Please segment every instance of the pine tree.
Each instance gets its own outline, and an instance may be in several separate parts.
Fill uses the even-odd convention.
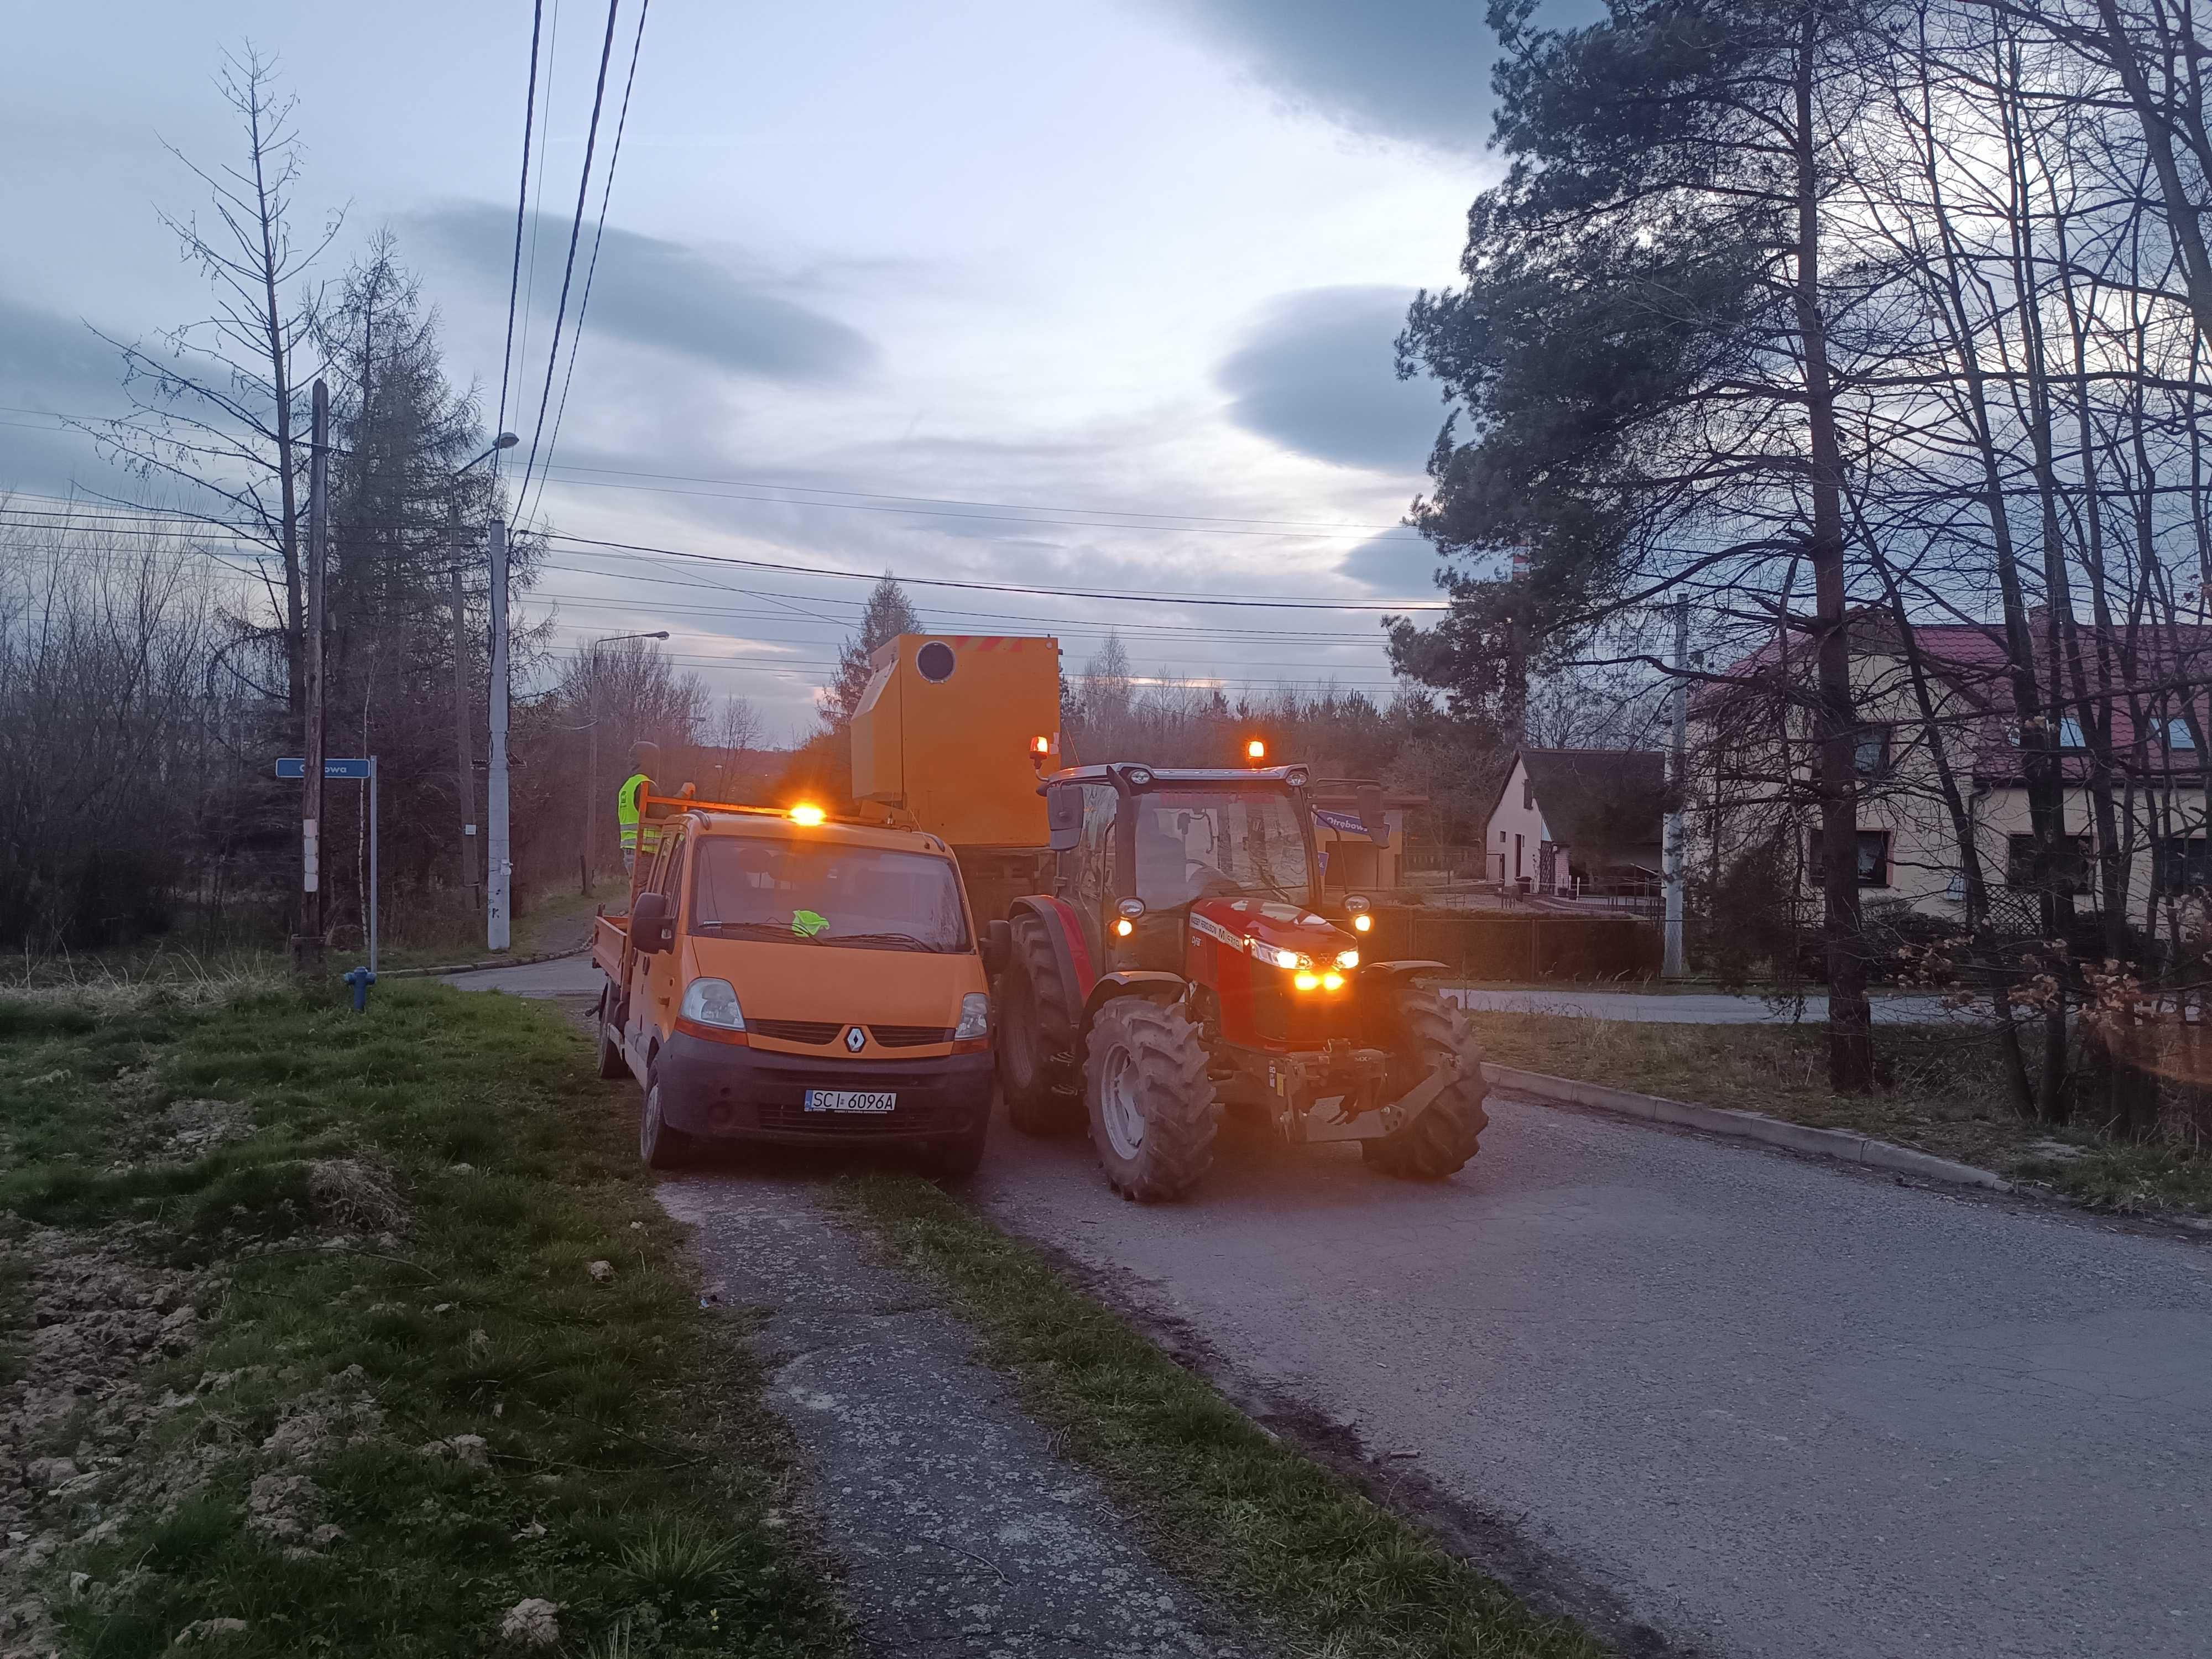
[[[872,659],[876,651],[902,634],[926,632],[921,620],[892,573],[888,569],[870,592],[858,634],[849,637],[841,650],[837,678],[821,697],[823,717],[834,731],[848,725],[860,706],[874,672]]]

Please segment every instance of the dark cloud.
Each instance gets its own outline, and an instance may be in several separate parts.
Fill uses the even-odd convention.
[[[1352,550],[1338,567],[1341,574],[1364,586],[1372,592],[1394,598],[1425,599],[1431,596],[1439,562],[1434,545],[1409,530],[1399,530],[1372,538]]]
[[[873,365],[875,345],[859,331],[774,291],[775,283],[734,273],[713,259],[680,243],[609,228],[605,234],[590,295],[590,330],[697,359],[732,372],[790,384],[851,380]],[[413,216],[407,222],[439,249],[505,289],[513,258],[514,218],[489,204],[461,204]],[[548,217],[537,227],[540,307],[550,315],[556,303],[569,227]],[[589,252],[589,229],[580,249],[572,317]]]
[[[1293,102],[1305,105],[1356,130],[1463,151],[1479,150],[1489,138],[1495,101],[1489,88],[1497,40],[1485,21],[1485,7],[1466,0],[1169,0],[1169,3],[1243,58],[1260,81]]]
[[[95,419],[120,412],[125,403],[122,389],[123,367],[117,353],[76,318],[0,297],[0,491],[11,488],[48,492],[64,491],[76,481],[113,489],[118,483],[114,470],[97,456],[88,437],[25,411]]]
[[[1303,453],[1341,465],[1415,474],[1423,467],[1445,416],[1433,387],[1425,381],[1401,382],[1395,375],[1393,344],[1412,295],[1389,288],[1349,287],[1306,290],[1275,300],[1244,346],[1222,362],[1217,381],[1234,399],[1231,413],[1237,423]]]

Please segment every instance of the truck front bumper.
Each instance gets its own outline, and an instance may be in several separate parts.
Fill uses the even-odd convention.
[[[664,1120],[673,1128],[696,1137],[804,1144],[854,1142],[888,1146],[919,1146],[980,1133],[988,1117],[994,1074],[988,1052],[897,1060],[847,1060],[759,1049],[698,1038],[680,1031],[672,1035],[658,1054]],[[893,1093],[897,1103],[888,1114],[809,1112],[805,1101],[810,1089]]]

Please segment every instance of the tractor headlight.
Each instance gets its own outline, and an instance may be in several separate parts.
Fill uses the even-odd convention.
[[[1333,992],[1341,989],[1345,982],[1343,975],[1334,972],[1330,972],[1322,976],[1322,983],[1324,989]]]
[[[1322,982],[1320,976],[1310,971],[1303,971],[1296,974],[1293,982],[1297,990],[1310,992],[1318,988]]]
[[[699,1024],[729,1030],[742,1031],[747,1029],[734,988],[726,980],[702,977],[691,981],[684,993],[679,1012],[681,1018]]]
[[[1364,933],[1370,931],[1373,926],[1373,918],[1371,915],[1363,912],[1352,915],[1352,923],[1355,931]]]
[[[1263,947],[1269,954],[1275,965],[1285,969],[1295,969],[1300,967],[1303,960],[1299,954],[1291,951],[1278,947]]]
[[[987,1036],[988,1031],[989,1000],[988,994],[978,992],[964,994],[962,1000],[960,1016],[953,1034],[955,1041],[979,1039]]]
[[[1338,969],[1348,971],[1358,967],[1360,960],[1359,953],[1357,949],[1347,949],[1338,953],[1335,958],[1335,965]]]

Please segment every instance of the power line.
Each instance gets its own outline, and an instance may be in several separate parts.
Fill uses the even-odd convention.
[[[1243,528],[1224,524],[1141,524],[959,510],[861,501],[821,501],[640,483],[622,483],[603,479],[563,478],[564,486],[624,489],[711,500],[738,501],[910,516],[936,517],[972,521],[1014,523],[1036,527],[1108,529],[1169,533],[1201,533],[1279,540],[1292,539],[1321,540],[1370,533],[1363,527],[1310,531]],[[1384,535],[1371,538],[1413,544],[1426,539],[1418,535]],[[759,489],[805,489],[802,486],[759,485]]]
[[[578,317],[571,338],[569,356],[547,450],[546,470],[539,474],[538,500],[541,501],[558,440],[594,281],[613,180],[618,162],[650,0],[641,0],[614,140],[610,153],[584,291],[580,301]],[[526,522],[530,514],[518,500],[517,518]]]
[[[580,237],[581,219],[586,205],[589,182],[620,0],[609,0],[607,19],[586,144],[555,326],[548,353],[547,370],[530,451],[516,498],[518,505],[526,497],[545,426],[554,373],[558,363],[560,344],[573,276],[574,262]]]
[[[522,161],[507,313],[496,433],[504,431],[514,350],[515,324],[520,286],[522,243],[529,189],[531,145],[533,125],[544,0],[534,0],[530,64],[526,104],[526,121],[522,148]]]
[[[909,575],[896,579],[905,585],[1026,594],[1060,599],[1080,599],[1115,602],[1362,612],[1441,611],[1449,608],[1443,602],[1405,600],[1369,604],[1323,600],[1273,599],[1258,596],[1180,593],[1142,594]],[[558,532],[547,532],[545,541],[578,547],[609,549],[731,567],[763,569],[819,577],[878,581],[884,573],[842,570],[577,537]]]
[[[1402,529],[1403,525],[1364,525],[1346,522],[1280,520],[1243,516],[1156,512],[1144,509],[1062,506],[1050,503],[1018,502],[915,496],[783,483],[651,472],[635,470],[564,465],[556,470],[678,483],[715,484],[732,488],[774,489],[933,507],[984,507],[1008,511],[1084,515],[1094,518],[1135,518],[1162,519],[1354,533]]]

